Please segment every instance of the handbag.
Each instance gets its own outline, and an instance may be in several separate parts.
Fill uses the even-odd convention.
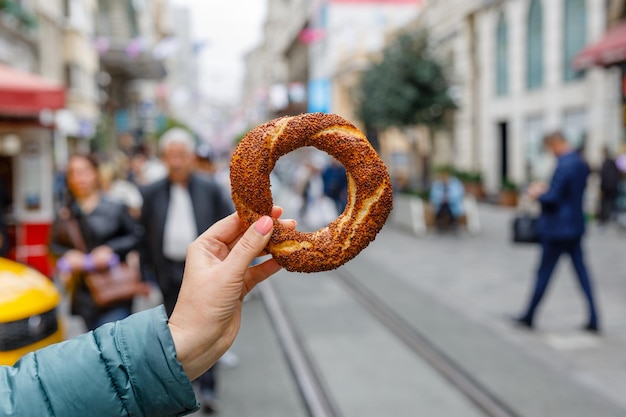
[[[136,295],[149,293],[149,284],[142,281],[138,266],[115,260],[107,268],[85,271],[85,282],[95,304],[99,307],[107,307],[119,302],[132,300]],[[85,253],[88,253],[84,238],[81,233],[77,219],[72,217],[66,220],[67,231],[70,238],[75,247]]]
[[[132,300],[136,295],[148,293],[147,283],[141,281],[139,270],[125,263],[120,262],[116,265],[110,267],[104,270],[98,270],[86,273],[85,282],[96,305],[100,307],[107,307],[118,302]]]
[[[537,227],[538,217],[525,213],[515,216],[512,223],[513,241],[515,243],[539,243],[540,239]]]

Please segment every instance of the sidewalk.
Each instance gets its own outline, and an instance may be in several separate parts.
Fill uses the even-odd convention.
[[[569,261],[566,257],[560,261],[547,294],[536,318],[536,330],[528,331],[512,326],[508,316],[519,314],[524,306],[532,286],[540,249],[533,245],[513,245],[510,241],[510,224],[514,211],[482,204],[479,208],[482,230],[476,235],[453,236],[432,234],[419,238],[394,227],[386,227],[373,244],[360,255],[375,263],[391,265],[408,284],[432,297],[442,304],[487,328],[551,368],[557,369],[590,389],[600,392],[626,408],[626,331],[626,235],[614,229],[602,231],[592,224],[585,240],[586,258],[595,286],[601,317],[602,334],[597,337],[579,330],[585,321],[585,306]]]

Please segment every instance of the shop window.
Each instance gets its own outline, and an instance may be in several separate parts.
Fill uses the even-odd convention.
[[[528,90],[534,90],[543,87],[543,41],[543,13],[541,0],[532,0],[529,8],[527,22],[527,32],[526,83]]]
[[[548,180],[553,166],[552,159],[544,150],[543,143],[543,139],[545,132],[543,115],[536,114],[525,117],[524,125],[525,167],[526,181],[529,182],[540,180]]]
[[[587,25],[586,0],[564,0],[563,53],[563,78],[565,82],[579,79],[584,76],[584,72],[574,70],[571,63],[576,54],[585,46],[587,39]]]
[[[586,143],[588,128],[587,113],[586,109],[582,108],[580,109],[572,109],[568,110],[563,113],[563,132],[565,137],[574,149],[580,150],[584,150]]]
[[[508,27],[504,13],[501,13],[498,20],[496,31],[496,95],[501,96],[506,96],[509,92],[509,61],[508,38]]]

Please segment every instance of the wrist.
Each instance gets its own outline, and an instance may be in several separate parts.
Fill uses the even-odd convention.
[[[189,379],[194,380],[208,370],[221,356],[226,351],[228,347],[221,347],[219,332],[209,332],[212,334],[208,334],[192,329],[187,329],[177,325],[169,320],[168,325],[174,344],[177,358],[183,367]]]

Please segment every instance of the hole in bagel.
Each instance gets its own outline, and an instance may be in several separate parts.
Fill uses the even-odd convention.
[[[325,227],[340,215],[347,201],[347,178],[344,166],[329,154],[314,147],[302,147],[280,157],[276,163],[270,177],[272,197],[275,204],[284,208],[283,218],[295,218],[298,222],[297,230],[304,232],[312,232]]]

